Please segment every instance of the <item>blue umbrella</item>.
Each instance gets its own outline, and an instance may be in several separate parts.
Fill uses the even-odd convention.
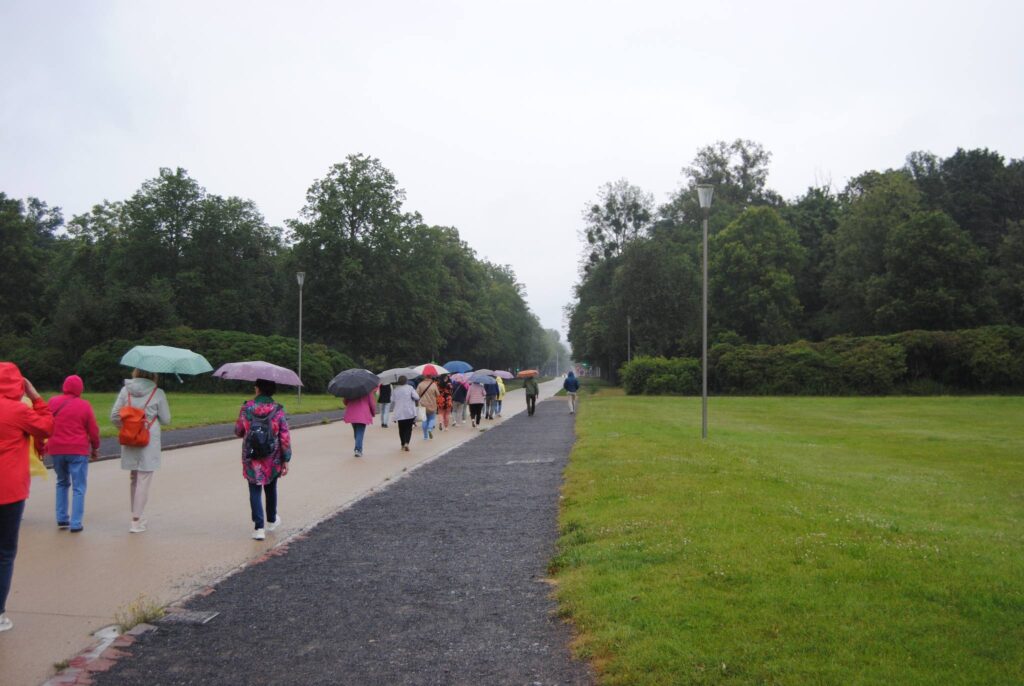
[[[466,373],[473,370],[473,366],[466,362],[457,360],[455,361],[451,361],[444,364],[444,368],[453,373]]]

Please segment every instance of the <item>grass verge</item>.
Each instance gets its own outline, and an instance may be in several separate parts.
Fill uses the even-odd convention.
[[[599,393],[580,405],[576,445],[566,475],[558,552],[552,563],[561,610],[577,627],[576,653],[594,662],[605,684],[1024,684],[1024,428],[1024,398],[713,398],[708,442],[699,441],[700,399],[628,397]]]
[[[115,612],[114,619],[121,633],[125,633],[139,624],[153,622],[164,616],[165,611],[162,605],[144,595],[139,595],[137,598],[124,607]]]

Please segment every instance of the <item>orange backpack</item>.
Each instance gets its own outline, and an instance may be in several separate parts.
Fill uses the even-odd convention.
[[[152,399],[157,389],[155,387],[141,408],[131,406],[131,395],[127,392],[127,405],[120,409],[119,414],[122,423],[118,436],[120,445],[135,447],[144,447],[148,445],[150,437],[149,429],[157,417],[147,423],[145,416],[145,408]]]

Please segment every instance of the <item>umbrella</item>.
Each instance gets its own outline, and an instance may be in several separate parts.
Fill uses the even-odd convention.
[[[212,371],[213,367],[203,356],[190,350],[166,346],[135,346],[121,358],[119,364],[155,373],[181,374],[194,375]]]
[[[489,369],[479,369],[474,371],[477,374],[490,375],[494,375],[494,371]]]
[[[514,375],[507,371],[502,370],[498,370],[493,373],[494,376],[507,380],[515,378]]]
[[[410,368],[394,368],[379,373],[378,376],[382,384],[397,384],[399,376],[405,376],[409,381],[417,376],[417,372]]]
[[[458,360],[454,361],[445,362],[444,366],[449,372],[456,373],[465,373],[473,370],[473,366],[466,362]]]
[[[333,395],[347,399],[354,399],[367,395],[380,385],[381,381],[377,375],[366,369],[348,369],[335,376],[328,385],[328,392]]]
[[[292,370],[263,361],[228,362],[212,373],[214,377],[231,380],[256,381],[261,379],[289,386],[299,386],[303,385],[297,374]]]
[[[420,365],[414,368],[414,371],[419,375],[436,377],[444,374],[448,374],[450,372],[446,368],[434,363],[425,363],[427,364]]]
[[[517,375],[517,378],[535,377],[539,375],[538,370],[534,369],[521,370]]]
[[[487,375],[478,373],[474,373],[469,379],[470,383],[487,384],[491,384],[496,383],[494,377]]]

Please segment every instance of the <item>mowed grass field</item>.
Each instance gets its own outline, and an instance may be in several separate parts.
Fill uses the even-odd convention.
[[[596,664],[602,684],[1024,684],[1024,398],[711,398],[708,442],[700,441],[700,398],[626,397],[614,388],[583,399],[577,421],[578,439],[566,476],[558,553],[552,564],[561,611],[577,627],[576,654]]]
[[[233,422],[237,419],[240,406],[244,400],[251,398],[253,394],[206,394],[177,392],[165,389],[173,420],[167,430]],[[342,408],[342,400],[329,395],[302,395],[301,406],[297,402],[296,394],[292,393],[278,393],[274,399],[284,405],[289,416],[301,413],[337,410]],[[118,434],[109,419],[110,412],[118,393],[85,393],[82,397],[92,405],[102,437],[112,437]],[[48,399],[57,394],[53,392],[42,393]]]

